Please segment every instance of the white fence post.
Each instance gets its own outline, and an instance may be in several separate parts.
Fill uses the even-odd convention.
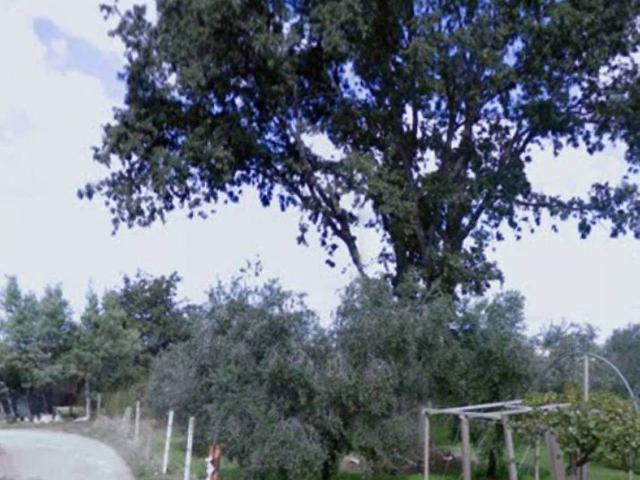
[[[132,410],[130,406],[126,406],[122,419],[122,422],[121,427],[124,434],[127,438],[130,433],[131,411]]]
[[[134,442],[138,442],[139,438],[140,422],[140,401],[136,401],[135,421],[134,430]]]
[[[431,437],[430,428],[430,420],[429,415],[426,411],[424,414],[424,455],[423,476],[424,480],[429,480],[429,476],[430,448],[430,435]]]
[[[97,396],[96,413],[96,418],[100,417],[101,413],[102,396],[103,395],[99,393]]]
[[[187,440],[187,444],[185,460],[184,471],[184,480],[190,480],[191,463],[193,443],[194,427],[195,420],[194,416],[189,418]]]
[[[162,467],[162,474],[166,474],[168,470],[168,466],[170,450],[172,432],[172,428],[174,415],[174,411],[170,410],[168,414],[168,419],[166,433],[166,438],[165,443],[163,460]]]

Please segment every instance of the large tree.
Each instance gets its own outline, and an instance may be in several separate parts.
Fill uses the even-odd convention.
[[[614,140],[625,145],[630,174],[640,162],[640,89],[637,57],[640,4],[637,0],[324,0],[157,0],[157,21],[151,22],[141,6],[122,13],[114,34],[124,42],[127,62],[123,75],[127,85],[125,106],[116,110],[114,121],[105,127],[103,143],[95,149],[95,159],[110,168],[109,176],[82,189],[82,196],[104,195],[116,225],[149,225],[177,207],[205,216],[213,202],[236,201],[247,188],[256,188],[264,205],[277,201],[281,209],[298,208],[304,212],[299,242],[313,225],[330,255],[342,243],[359,271],[365,270],[356,238],[360,228],[376,228],[384,240],[380,260],[390,265],[396,281],[414,269],[425,284],[479,291],[501,274],[484,253],[489,242],[500,238],[503,224],[520,234],[523,228],[534,228],[547,215],[561,219],[576,218],[581,236],[587,236],[595,222],[608,222],[613,236],[628,232],[640,236],[638,188],[627,175],[616,185],[597,183],[581,197],[568,198],[533,190],[525,169],[537,147],[547,146],[556,152],[583,147],[593,155]],[[319,137],[330,142],[332,152],[315,150],[310,143]]]
[[[127,313],[120,304],[117,294],[109,291],[103,296],[101,303],[95,293],[90,291],[87,297],[87,304],[80,320],[80,328],[74,344],[73,356],[79,374],[83,380],[99,391],[107,391],[128,385],[140,378],[145,371],[139,367],[138,361],[144,347],[140,340],[140,333],[134,328],[130,328]]]

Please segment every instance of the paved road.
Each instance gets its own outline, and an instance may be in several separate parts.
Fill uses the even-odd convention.
[[[72,434],[40,430],[18,430],[0,429],[0,480],[133,480],[133,476],[124,462],[113,449],[104,444],[88,438]]]

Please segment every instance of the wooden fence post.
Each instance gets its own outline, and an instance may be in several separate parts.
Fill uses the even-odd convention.
[[[565,469],[564,464],[562,460],[562,454],[558,444],[554,436],[549,432],[545,434],[548,447],[550,460],[550,470],[551,480],[565,480]]]
[[[164,451],[162,467],[162,473],[166,474],[168,470],[168,465],[170,453],[172,430],[174,414],[174,410],[170,410],[168,414],[168,419],[166,433],[166,437]]]
[[[467,416],[462,415],[460,416],[461,428],[462,446],[463,480],[471,480],[472,476],[471,467],[471,453],[470,442],[469,421]]]
[[[194,427],[195,418],[190,416],[189,420],[187,438],[187,445],[185,457],[184,474],[183,480],[190,480],[191,463],[193,443]]]
[[[537,437],[535,445],[534,474],[534,480],[540,480],[540,439],[538,438]]]
[[[507,457],[508,464],[509,480],[517,480],[517,469],[513,439],[511,427],[509,426],[507,416],[503,416],[502,421],[503,425],[504,435]]]

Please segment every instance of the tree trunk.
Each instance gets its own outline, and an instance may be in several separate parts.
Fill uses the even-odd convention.
[[[335,454],[329,452],[329,456],[326,461],[322,465],[321,480],[331,480],[333,477],[336,469],[337,459]]]
[[[16,409],[13,403],[13,400],[11,396],[9,396],[8,399],[8,403],[9,411],[11,415],[15,420],[16,417]]]
[[[51,414],[52,412],[49,406],[49,403],[48,403],[45,391],[42,391],[41,394],[44,409],[47,414]]]
[[[497,460],[495,452],[491,450],[488,455],[486,475],[488,479],[496,479],[498,475],[497,466]]]
[[[33,416],[31,404],[31,389],[28,389],[26,393],[26,401],[28,413],[29,420],[33,422]]]

